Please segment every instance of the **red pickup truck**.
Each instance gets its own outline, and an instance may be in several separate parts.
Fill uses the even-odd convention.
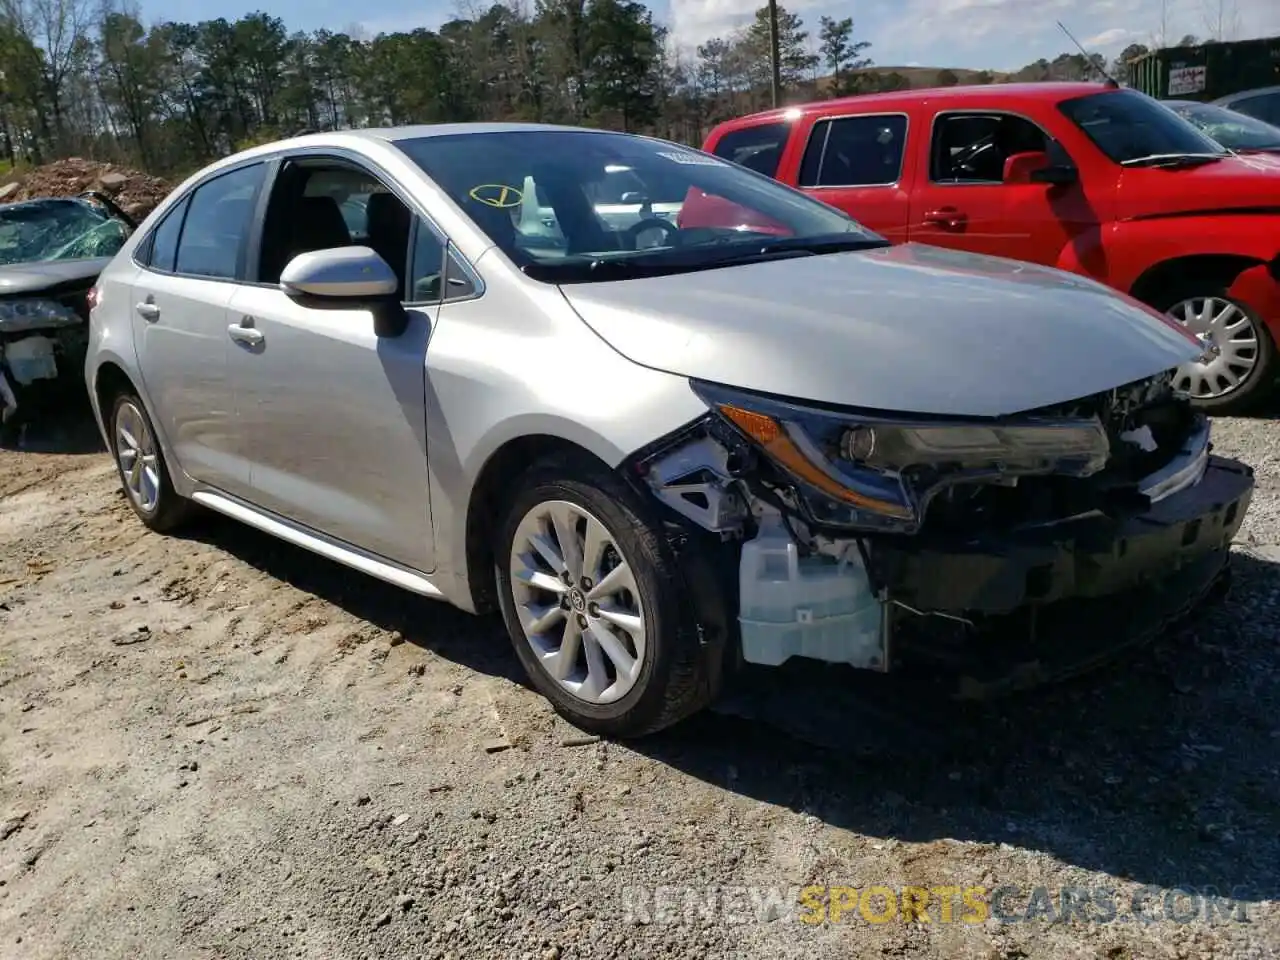
[[[1276,341],[1280,333],[1280,172],[1229,152],[1158,101],[1134,90],[1093,83],[1035,83],[943,88],[849,97],[781,109],[732,120],[714,128],[702,148],[802,190],[842,210],[893,242],[914,241],[1050,265],[1093,278],[1166,313],[1201,337],[1207,348],[1204,360],[1180,369],[1178,385],[1204,407],[1228,413],[1253,404],[1273,387],[1276,376]]]

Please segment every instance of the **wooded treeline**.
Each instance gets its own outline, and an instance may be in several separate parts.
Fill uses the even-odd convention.
[[[145,22],[127,0],[0,0],[0,152],[12,162],[31,164],[71,154],[132,164],[164,175],[187,171],[237,148],[307,129],[427,122],[506,119],[583,124],[647,132],[697,145],[714,122],[769,105],[769,25],[764,6],[749,26],[686,53],[638,0],[518,0],[481,7],[438,28],[364,36],[329,31],[291,32],[282,20],[264,13],[195,23]],[[1085,77],[1102,65],[1075,54],[1031,64],[1014,75],[966,71],[877,70],[851,19],[820,18],[815,30],[797,15],[779,9],[780,65],[787,101],[917,85]]]

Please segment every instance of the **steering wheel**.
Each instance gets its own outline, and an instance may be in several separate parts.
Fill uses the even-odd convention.
[[[637,245],[641,234],[649,229],[661,229],[664,233],[664,243],[674,246],[679,234],[679,227],[664,219],[653,217],[648,217],[640,220],[626,229],[624,235],[628,240],[632,250],[639,249]]]

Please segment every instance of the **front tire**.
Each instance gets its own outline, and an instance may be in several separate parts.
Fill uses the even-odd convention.
[[[1265,324],[1251,307],[1229,296],[1221,286],[1206,282],[1178,286],[1167,292],[1152,305],[1192,332],[1209,338],[1217,353],[1208,363],[1190,362],[1178,368],[1173,382],[1176,387],[1189,393],[1195,405],[1213,413],[1228,415],[1243,412],[1265,398],[1274,388],[1276,347]]]
[[[141,400],[133,393],[126,392],[117,396],[111,408],[109,436],[113,455],[127,502],[146,527],[161,534],[172,530],[190,518],[193,508],[192,503],[178,495],[173,487],[168,468],[153,425]]]
[[[682,597],[682,585],[669,547],[643,499],[606,468],[574,459],[559,459],[535,466],[520,482],[495,546],[500,606],[516,652],[532,683],[563,718],[583,730],[610,737],[639,737],[665,728],[703,708],[714,696],[709,657]]]

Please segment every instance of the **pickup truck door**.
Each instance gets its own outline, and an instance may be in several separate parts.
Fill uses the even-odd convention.
[[[1004,161],[1014,153],[1043,152],[1055,163],[1072,165],[1066,150],[1035,121],[1011,112],[945,111],[934,116],[926,164],[913,195],[913,213],[909,239],[968,251],[1051,265],[1058,265],[1064,246],[1076,244],[1079,263],[1090,264],[1098,247],[1099,215],[1080,184],[1004,183]]]
[[[908,148],[908,137],[915,136],[906,113],[895,111],[869,114],[818,116],[807,124],[797,123],[793,136],[803,139],[803,149],[789,150],[778,173],[780,181],[798,186],[810,195],[851,215],[854,219],[895,243],[907,241],[910,212],[910,192],[915,173],[911,160],[919,152]]]

